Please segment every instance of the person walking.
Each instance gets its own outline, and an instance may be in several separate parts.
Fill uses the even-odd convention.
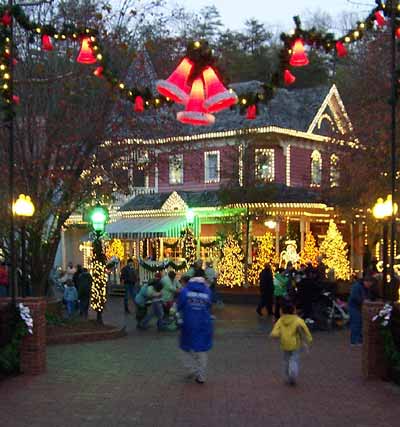
[[[132,258],[128,258],[127,265],[122,268],[121,273],[121,282],[124,286],[125,291],[124,296],[124,303],[125,313],[130,314],[129,305],[129,297],[135,302],[136,290],[137,292],[138,275],[136,270],[134,267],[134,263]]]
[[[273,313],[273,297],[274,293],[273,276],[271,267],[269,263],[266,263],[263,270],[261,272],[259,277],[260,293],[260,301],[256,309],[259,316],[262,316],[262,310],[264,306],[267,311],[268,316],[271,316]]]
[[[84,319],[88,319],[88,314],[90,298],[91,290],[93,279],[87,268],[83,268],[82,271],[77,279],[76,284],[78,291],[80,314]]]
[[[374,278],[370,276],[366,276],[363,278],[358,280],[352,285],[351,290],[350,296],[348,302],[348,306],[350,317],[350,337],[351,345],[356,346],[361,345],[363,340],[362,333],[362,306],[365,299],[369,298],[369,293],[370,289],[374,283]]]
[[[8,295],[8,272],[6,264],[3,260],[0,264],[0,297],[7,297]]]
[[[207,353],[212,347],[213,339],[213,326],[210,311],[212,303],[211,298],[211,292],[206,282],[204,270],[198,269],[194,271],[194,276],[190,279],[187,285],[180,293],[178,301],[178,310],[181,315],[183,323],[181,328],[180,341],[180,348],[183,352],[183,362],[185,367],[189,372],[189,377],[194,378],[197,383],[202,384],[206,381],[206,373],[208,356]]]
[[[308,345],[312,343],[312,336],[304,320],[295,314],[295,306],[289,301],[284,301],[282,304],[282,315],[275,325],[270,335],[273,338],[278,338],[280,341],[280,345],[283,352],[284,360],[284,367],[285,379],[288,384],[293,385],[297,383],[299,372],[299,362],[300,350],[303,345]]]

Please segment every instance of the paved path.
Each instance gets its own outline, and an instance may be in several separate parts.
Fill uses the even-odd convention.
[[[233,426],[354,427],[394,427],[400,425],[400,388],[381,382],[363,382],[360,373],[360,349],[349,348],[347,332],[316,333],[314,346],[311,352],[303,356],[301,378],[298,387],[289,387],[283,384],[281,376],[281,356],[277,345],[266,337],[271,325],[266,321],[257,321],[253,307],[227,307],[218,313],[217,330],[214,349],[210,353],[209,381],[203,385],[185,381],[179,358],[176,333],[136,332],[131,315],[127,319],[128,336],[115,341],[48,347],[48,373],[39,377],[18,377],[0,382],[0,425],[9,427],[116,426],[158,426],[162,427]],[[125,317],[120,314],[120,301],[112,303],[105,318],[124,323]]]

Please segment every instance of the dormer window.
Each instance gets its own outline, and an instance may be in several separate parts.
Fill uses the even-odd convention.
[[[255,149],[255,177],[257,181],[266,182],[270,182],[274,181],[275,177],[275,162],[274,149]]]
[[[339,185],[340,174],[339,169],[339,158],[336,154],[332,154],[330,157],[330,185],[332,188],[340,186]]]
[[[169,158],[169,184],[174,185],[179,184],[183,184],[183,157],[182,153],[177,155],[170,155]]]
[[[204,153],[204,165],[205,183],[218,183],[220,180],[220,151],[210,151]]]
[[[318,150],[314,150],[311,155],[311,186],[314,187],[319,187],[321,186],[322,178],[322,158],[321,154]]]

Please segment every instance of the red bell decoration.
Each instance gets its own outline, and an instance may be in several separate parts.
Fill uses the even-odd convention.
[[[143,112],[144,110],[144,101],[142,97],[141,96],[137,96],[135,99],[134,107],[134,111],[137,112]]]
[[[341,41],[337,41],[336,44],[336,50],[338,57],[343,57],[347,56],[347,50],[345,46]]]
[[[8,10],[6,11],[5,11],[1,19],[2,24],[6,26],[10,26],[12,21],[12,17],[9,12]]]
[[[204,106],[208,112],[213,113],[218,112],[224,109],[228,108],[237,103],[238,99],[236,94],[226,89],[220,80],[212,67],[208,66],[204,70],[202,74],[203,76],[206,95]]]
[[[395,35],[397,39],[400,39],[400,28],[399,26],[396,30]]]
[[[252,105],[248,106],[246,114],[246,119],[251,120],[252,120],[256,119],[256,115],[257,111],[256,105]]]
[[[199,125],[209,125],[214,123],[215,117],[211,114],[207,113],[204,107],[204,86],[203,82],[201,78],[197,78],[193,83],[188,102],[185,110],[177,113],[177,117],[178,121],[186,124]]]
[[[284,72],[284,81],[285,85],[289,86],[295,82],[296,78],[287,68]]]
[[[13,103],[17,105],[20,104],[20,97],[16,95],[13,95],[12,97]]]
[[[101,66],[98,67],[94,70],[93,75],[95,75],[97,77],[101,78],[103,75],[103,69],[105,69]]]
[[[185,57],[180,63],[167,80],[159,80],[156,82],[156,86],[159,93],[167,98],[169,98],[178,103],[183,104],[187,104],[189,97],[190,88],[188,85],[188,81],[189,77],[194,65],[192,61]]]
[[[304,48],[303,40],[299,38],[300,39],[296,39],[292,48],[292,54],[289,62],[291,66],[298,67],[305,66],[309,64],[309,61]]]
[[[53,45],[52,45],[50,37],[47,35],[43,35],[42,38],[42,50],[47,51],[52,51],[53,49]]]
[[[386,23],[386,21],[382,13],[378,11],[374,14],[378,27],[383,27]]]
[[[80,63],[85,64],[93,64],[97,62],[97,61],[90,46],[90,41],[89,37],[83,37],[81,45],[81,49],[76,60]]]

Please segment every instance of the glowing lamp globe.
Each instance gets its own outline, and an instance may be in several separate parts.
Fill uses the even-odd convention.
[[[209,125],[214,123],[215,117],[207,112],[203,105],[204,103],[204,87],[203,82],[201,78],[197,78],[193,83],[188,102],[185,110],[177,113],[177,118],[180,122],[185,124],[200,125]]]
[[[188,85],[188,80],[191,73],[194,65],[192,61],[185,57],[180,63],[167,80],[158,80],[156,83],[156,87],[159,93],[167,98],[169,98],[177,103],[184,104],[188,103],[190,88]]]
[[[25,194],[20,194],[18,198],[13,204],[13,213],[18,216],[25,217],[32,217],[35,211],[35,208],[31,200],[30,196],[24,195]]]
[[[52,51],[53,49],[53,45],[52,45],[50,37],[47,35],[43,35],[42,38],[42,50],[47,51]]]
[[[77,62],[84,64],[93,64],[97,62],[97,61],[90,46],[90,41],[89,37],[84,37],[82,40],[81,44],[81,48],[77,58]]]
[[[237,103],[238,101],[237,95],[232,91],[227,90],[218,77],[213,68],[209,66],[204,69],[203,74],[204,85],[206,94],[204,105],[208,112],[213,113],[226,109]]]
[[[300,39],[296,39],[292,48],[292,54],[289,62],[291,66],[298,67],[305,66],[309,64],[309,61],[307,56],[305,52],[303,40],[299,38]]]
[[[106,223],[108,219],[108,213],[106,209],[100,206],[97,206],[91,211],[90,216],[90,221],[95,232],[100,232],[100,233],[104,232]]]
[[[186,212],[186,219],[189,224],[191,224],[195,221],[194,220],[195,215],[193,210],[192,209],[188,209]]]

